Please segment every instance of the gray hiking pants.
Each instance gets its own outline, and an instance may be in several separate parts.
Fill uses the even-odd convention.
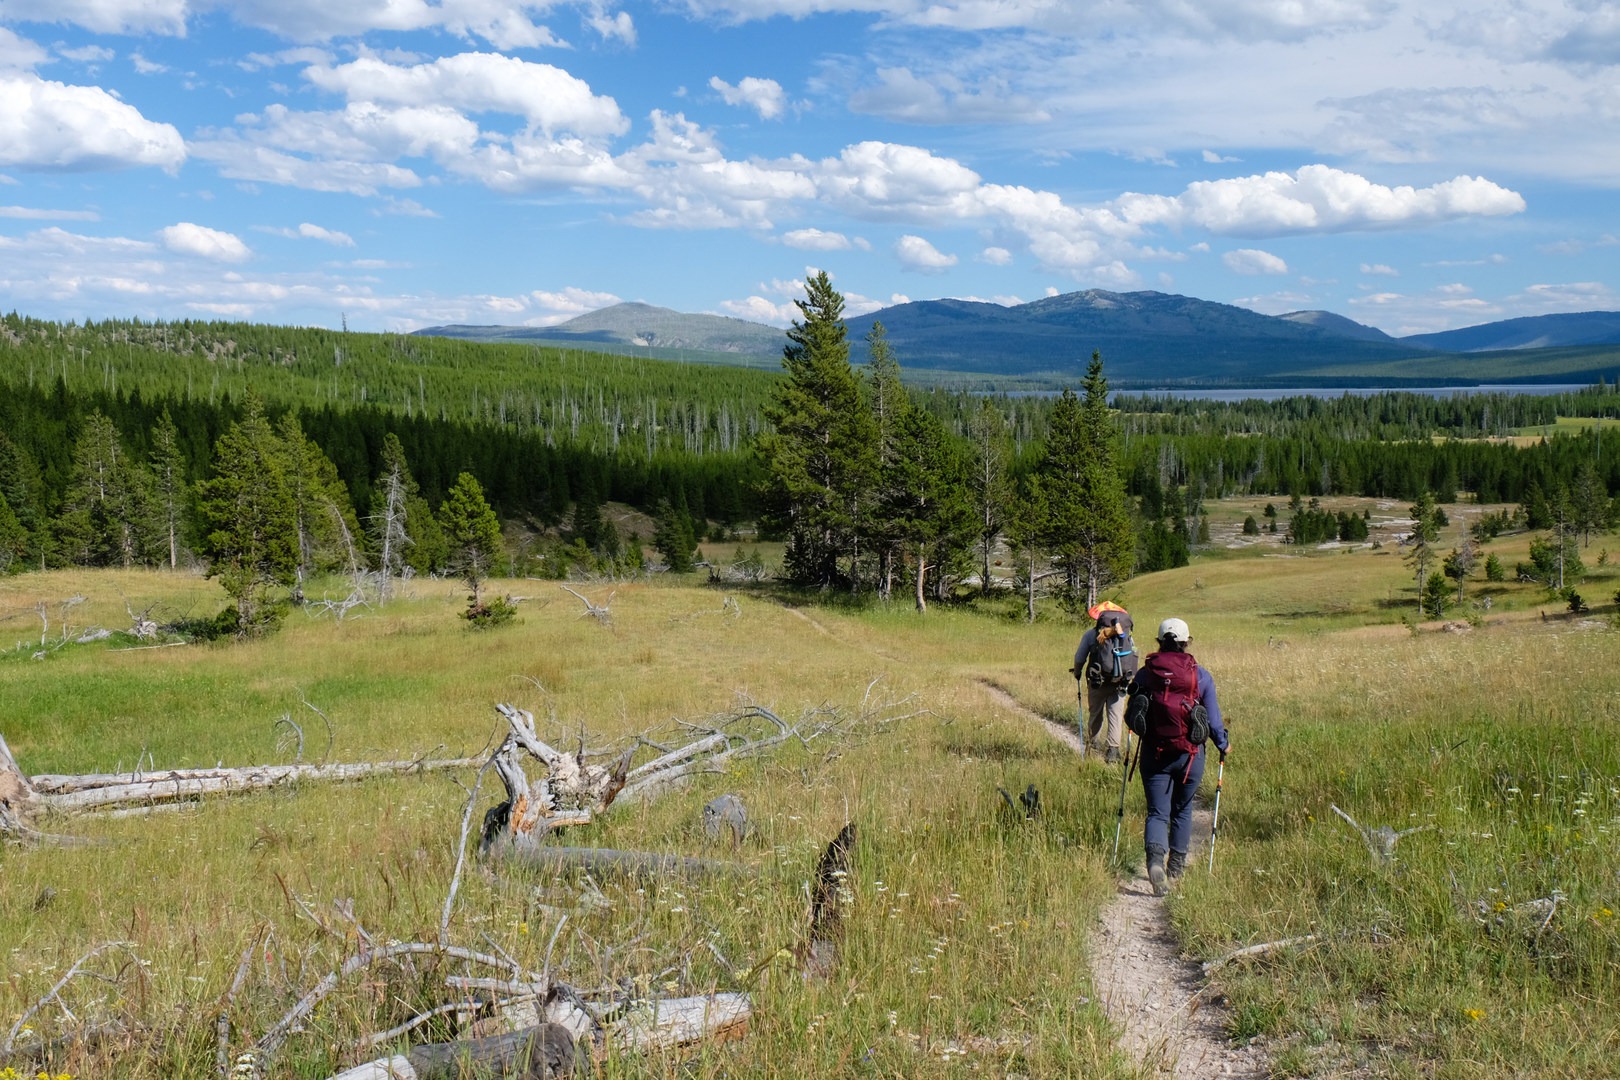
[[[1121,743],[1127,686],[1121,685],[1105,685],[1087,685],[1086,693],[1089,716],[1088,728],[1084,734],[1087,745],[1092,746],[1106,721],[1106,748],[1119,750]]]

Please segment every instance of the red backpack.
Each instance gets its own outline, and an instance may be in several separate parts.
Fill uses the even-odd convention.
[[[1145,737],[1148,742],[1195,756],[1209,736],[1207,714],[1201,703],[1198,688],[1198,663],[1190,653],[1161,651],[1147,657],[1143,664],[1144,674],[1141,680],[1148,698]]]

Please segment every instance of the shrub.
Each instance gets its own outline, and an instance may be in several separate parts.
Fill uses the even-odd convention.
[[[476,596],[469,596],[469,605],[462,617],[468,620],[470,628],[477,630],[486,630],[511,622],[517,614],[516,604],[509,596],[497,598],[481,602]]]

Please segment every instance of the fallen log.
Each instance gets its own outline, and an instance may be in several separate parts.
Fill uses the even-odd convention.
[[[756,870],[739,863],[659,853],[598,848],[537,845],[507,851],[503,857],[509,862],[532,867],[579,871],[597,875],[613,875],[642,879],[683,876],[693,877],[755,874]]]
[[[488,1075],[520,1080],[541,1080],[573,1074],[575,1050],[572,1034],[558,1025],[547,1023],[516,1032],[477,1039],[414,1046],[404,1053],[364,1063],[334,1076],[331,1080],[450,1080],[469,1075]]]
[[[204,795],[252,791],[305,781],[351,781],[382,775],[397,775],[478,766],[480,759],[433,760],[252,766],[206,769],[183,769],[141,773],[69,775],[44,774],[28,778],[44,809],[66,812],[79,812],[123,804],[171,802],[198,798]]]

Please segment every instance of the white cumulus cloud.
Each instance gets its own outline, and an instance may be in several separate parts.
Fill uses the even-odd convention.
[[[1380,186],[1359,175],[1323,165],[1309,165],[1292,173],[1274,172],[1233,179],[1192,183],[1180,196],[1123,195],[1116,203],[1123,220],[1140,226],[1198,226],[1216,233],[1257,236],[1388,228],[1480,216],[1497,216],[1522,212],[1527,204],[1521,195],[1481,177],[1460,176],[1425,188]]]
[[[290,238],[312,239],[342,247],[355,247],[355,242],[349,234],[339,231],[335,231],[310,223],[301,223],[296,229],[286,228],[264,230],[274,234]]]
[[[621,298],[613,293],[587,290],[570,286],[558,291],[534,290],[527,295],[533,307],[540,309],[542,315],[527,321],[533,325],[554,325],[582,314],[621,303]]]
[[[934,245],[924,238],[910,234],[901,237],[895,246],[895,251],[903,266],[909,269],[935,273],[942,271],[957,264],[958,260],[957,256],[940,252]]]
[[[725,103],[732,106],[752,108],[763,119],[774,119],[782,115],[787,104],[783,87],[771,78],[746,77],[734,86],[715,75],[709,81],[709,86],[717,92]]]
[[[1223,254],[1222,261],[1227,267],[1236,273],[1247,275],[1270,274],[1286,274],[1288,270],[1286,262],[1276,255],[1257,249],[1237,249]]]
[[[395,106],[442,107],[469,112],[499,112],[523,116],[531,127],[547,133],[565,131],[584,136],[611,136],[625,133],[629,124],[613,98],[594,94],[586,82],[555,66],[489,53],[464,53],[414,65],[394,64],[369,56],[338,66],[313,65],[305,70],[304,77],[317,87],[346,95],[351,102],[370,102]]]
[[[190,0],[4,0],[0,5],[0,18],[15,22],[32,22],[76,25],[95,32],[125,34],[152,32],[176,35],[184,35]]]
[[[44,80],[29,73],[0,74],[0,166],[67,171],[107,170],[139,166],[154,166],[173,171],[186,159],[185,143],[173,125],[148,121],[140,112],[98,87],[76,86]]]
[[[1392,267],[1385,264],[1377,264],[1361,263],[1359,272],[1369,275],[1394,277],[1399,275],[1398,271]]]
[[[222,262],[240,262],[249,258],[252,253],[245,243],[233,234],[188,222],[182,222],[166,227],[158,232],[165,247],[174,252]]]
[[[786,232],[782,236],[782,240],[787,246],[802,250],[827,251],[836,251],[849,250],[854,246],[849,238],[842,233],[826,231],[814,228],[805,228]]]

